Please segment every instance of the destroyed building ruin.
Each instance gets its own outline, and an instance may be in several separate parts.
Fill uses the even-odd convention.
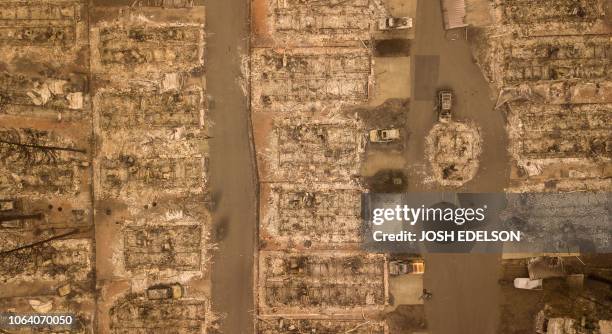
[[[92,29],[92,69],[97,72],[105,72],[116,71],[115,74],[132,73],[136,74],[167,73],[178,71],[187,71],[203,64],[204,40],[203,25],[196,23],[160,23],[156,24],[134,21],[126,25],[122,24],[103,22],[98,23],[96,27]]]
[[[203,76],[204,24],[193,17],[203,8],[184,6],[189,8],[188,17],[179,23],[165,19],[163,9],[159,8],[160,19],[153,21],[132,15],[121,15],[112,20],[101,20],[92,25],[92,70],[97,79],[93,101],[95,131],[100,136],[95,164],[95,187],[98,209],[105,214],[102,218],[115,226],[100,231],[115,236],[108,246],[108,272],[101,274],[112,278],[103,283],[104,288],[115,291],[98,307],[101,314],[99,329],[113,333],[176,331],[183,333],[205,333],[210,313],[207,293],[196,287],[192,288],[194,280],[202,279],[208,269],[211,247],[208,243],[211,217],[203,205],[208,195],[207,174],[208,154],[207,143],[209,123],[206,113],[205,89]],[[181,293],[153,299],[146,291],[161,284],[172,284],[180,287]],[[142,7],[157,7],[164,4],[139,1],[130,10]]]
[[[291,333],[299,331],[374,333],[387,333],[387,324],[372,317],[388,303],[386,255],[367,254],[357,249],[362,238],[360,173],[366,145],[365,126],[356,115],[348,115],[344,108],[364,104],[372,99],[373,73],[372,50],[362,42],[370,39],[379,17],[385,17],[384,9],[374,0],[359,0],[318,2],[262,0],[253,3],[253,35],[251,47],[250,90],[251,113],[260,184],[259,248],[256,266],[257,333]]]
[[[266,48],[254,48],[252,54],[252,72],[257,78],[252,81],[251,93],[252,99],[251,105],[254,111],[293,113],[307,111],[313,112],[322,111],[328,108],[336,108],[340,105],[364,103],[368,100],[372,77],[371,56],[367,49],[350,47],[344,48],[293,48],[281,50]]]
[[[181,328],[194,333],[204,333],[212,318],[206,291],[192,281],[203,279],[208,268],[211,246],[208,242],[210,215],[205,206],[209,190],[207,184],[209,121],[206,112],[204,69],[204,10],[192,1],[138,1],[126,6],[101,6],[95,2],[71,0],[37,1],[8,1],[0,3],[0,166],[0,278],[5,288],[0,293],[1,309],[23,314],[43,309],[77,315],[79,322],[74,333],[111,332],[119,333],[152,332]],[[152,300],[144,293],[149,287],[168,283],[179,284],[185,293],[168,300]],[[110,311],[122,298],[137,295],[132,319],[115,319]],[[179,22],[167,10],[163,7],[184,8]],[[147,308],[175,314],[137,314]],[[156,20],[144,19],[146,15],[156,12]],[[19,296],[13,296],[14,291],[27,291]],[[148,324],[136,322],[142,316]]]
[[[77,0],[62,0],[50,2],[39,0],[22,1],[8,0],[0,4],[0,11],[2,15],[0,19],[0,37],[1,45],[12,50],[5,50],[9,56],[17,56],[19,52],[25,50],[35,56],[40,57],[47,53],[61,54],[72,50],[80,44],[87,44],[85,35],[87,27],[84,18],[86,14],[86,2]],[[69,55],[74,59],[79,56],[73,53]]]
[[[457,187],[462,185],[469,181],[476,175],[479,165],[479,156],[481,152],[482,140],[478,129],[474,124],[452,121],[446,123],[440,122],[434,125],[426,139],[426,154],[429,158],[432,169],[432,173],[436,181],[443,186],[450,186]]]
[[[87,83],[87,78],[81,74],[69,74],[63,78],[55,77],[45,77],[20,73],[0,72],[0,106],[3,115],[26,116],[49,119],[80,120],[90,115],[84,105],[84,93]]]
[[[202,269],[202,249],[205,247],[202,245],[203,235],[202,227],[197,224],[190,224],[188,225],[159,225],[129,226],[124,231],[124,258],[126,269],[130,270],[134,269],[139,270],[153,268],[161,270],[172,269],[179,271],[198,271]]]
[[[358,121],[329,118],[320,120],[308,117],[277,117],[273,125],[270,143],[269,167],[272,179],[281,180],[293,179],[297,177],[301,180],[310,180],[314,182],[337,181],[348,180],[358,174],[360,157],[363,152],[365,143],[360,131],[362,127]]]
[[[605,17],[605,1],[545,0],[527,6],[523,0],[500,0],[495,3],[495,24],[487,32],[487,53],[479,62],[486,75],[500,92],[498,107],[506,112],[510,145],[509,149],[515,165],[511,175],[511,188],[520,191],[547,191],[604,190],[610,188],[610,171],[612,154],[609,121],[611,112],[612,88],[610,73],[610,29]]]
[[[24,194],[28,193],[32,194],[57,193],[77,195],[81,190],[82,182],[88,166],[86,150],[77,147],[73,142],[50,131],[42,131],[29,128],[18,129],[14,128],[0,128],[0,155],[2,159],[0,163],[3,167],[0,177],[1,183],[0,190]]]
[[[205,301],[188,299],[170,300],[148,300],[145,295],[132,294],[122,298],[110,309],[111,323],[109,333],[116,334],[149,333],[158,333],[161,331],[171,331],[176,333],[193,334],[198,334],[205,333],[209,314],[209,306]]]
[[[512,194],[507,195],[507,206],[502,216],[508,226],[521,231],[523,240],[529,243],[532,253],[556,251],[560,253],[566,252],[587,253],[606,253],[612,249],[612,240],[608,232],[610,220],[609,211],[610,194],[604,192],[570,193],[563,192],[555,194],[534,193]],[[504,251],[508,253],[518,252],[511,244],[506,244]]]
[[[258,324],[257,332],[263,334],[284,334],[305,332],[322,333],[339,333],[348,332],[358,334],[384,334],[388,333],[385,322],[367,322],[355,320],[341,320],[311,319],[307,318],[301,319],[273,318],[264,318]]]
[[[323,188],[316,190],[305,191],[303,187],[293,184],[277,184],[271,187],[264,187],[264,192],[270,191],[269,207],[272,211],[262,218],[261,225],[260,238],[265,242],[296,245],[311,248],[317,248],[323,245],[337,244],[339,248],[343,245],[359,243],[362,239],[361,234],[362,225],[361,216],[361,191],[354,188],[347,188],[340,185],[333,185],[328,189]]]
[[[196,127],[204,127],[203,90],[197,86],[175,91],[181,83],[177,73],[166,77],[161,85],[161,89],[153,89],[146,91],[137,91],[129,90],[125,91],[105,90],[100,90],[95,98],[100,111],[100,126],[105,129],[141,127],[149,127],[153,129],[165,128]]]
[[[364,312],[377,310],[384,306],[387,301],[386,263],[384,255],[365,255],[358,252],[309,252],[289,253],[270,251],[261,251],[259,259],[260,263],[259,280],[259,301],[260,307],[265,313],[296,314],[308,314],[314,312],[328,315],[337,312],[345,312],[356,308]]]
[[[374,0],[331,0],[324,3],[298,0],[267,0],[260,5],[267,7],[266,27],[277,41],[296,41],[301,44],[311,46],[324,42],[332,43],[342,41],[367,40],[374,25],[373,17],[381,11],[381,6]]]
[[[88,102],[86,1],[16,1],[8,0],[0,4],[0,108],[0,280],[3,287],[0,292],[0,308],[6,312],[29,313],[45,310],[74,314],[80,324],[72,330],[76,333],[85,333],[92,328],[95,310],[94,281],[94,260],[95,250],[93,237],[92,204],[89,189],[91,185],[90,137],[91,129],[90,106]]]

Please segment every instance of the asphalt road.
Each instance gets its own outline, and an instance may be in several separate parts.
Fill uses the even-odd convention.
[[[220,329],[222,333],[245,334],[253,332],[253,255],[256,225],[256,177],[249,135],[250,128],[248,102],[240,86],[240,56],[248,53],[248,1],[240,0],[209,0],[205,2],[207,17],[206,75],[207,83],[207,92],[213,99],[210,112],[214,125],[210,142],[211,155],[210,176],[213,198],[217,201],[217,206],[213,213],[214,225],[213,235],[218,243],[218,248],[213,259],[212,278],[212,301],[214,311],[221,313],[224,318]]]
[[[491,98],[489,85],[474,61],[468,42],[463,38],[454,41],[446,38],[443,28],[440,0],[419,0],[415,22],[415,38],[411,46],[413,91],[408,121],[411,140],[408,145],[408,162],[429,166],[424,153],[424,140],[437,119],[434,109],[434,98],[438,88],[451,88],[454,93],[453,118],[460,121],[471,121],[480,127],[483,142],[483,151],[480,158],[480,167],[474,179],[466,183],[461,190],[465,192],[501,192],[508,184],[510,163],[504,118],[500,110],[493,110],[494,102]],[[411,182],[410,191],[422,190],[421,176]],[[465,37],[463,30],[459,37]]]
[[[489,95],[489,87],[479,69],[473,61],[469,45],[465,40],[448,40],[443,29],[440,0],[419,0],[415,22],[415,37],[411,49],[413,64],[413,97],[408,118],[411,134],[408,150],[409,161],[428,166],[424,152],[424,139],[436,120],[433,101],[438,88],[449,87],[455,92],[454,118],[461,121],[472,120],[481,128],[483,139],[483,150],[479,172],[474,179],[461,188],[453,191],[474,192],[501,192],[507,184],[509,163],[503,116],[493,109],[493,103]],[[500,254],[426,254],[425,258],[427,265],[423,286],[433,293],[433,298],[425,303],[429,334],[453,334],[496,333],[499,325],[500,291],[498,283],[500,264]],[[413,180],[410,185],[410,191],[418,191],[422,186]],[[429,89],[429,93],[422,91],[420,81]],[[424,68],[436,69],[426,73],[422,72]],[[426,63],[418,64],[419,58]],[[433,61],[439,61],[436,67]],[[433,82],[436,89],[431,89]]]

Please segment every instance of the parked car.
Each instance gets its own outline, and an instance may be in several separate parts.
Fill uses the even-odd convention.
[[[453,95],[452,91],[448,90],[439,90],[438,93],[438,99],[437,103],[438,109],[438,118],[440,122],[446,122],[450,121],[451,117],[451,112],[453,100]]]
[[[389,142],[400,139],[400,133],[399,129],[374,129],[369,132],[369,138],[370,142]]]
[[[406,274],[423,274],[425,270],[424,261],[420,260],[393,260],[389,262],[389,275],[396,276]]]
[[[147,289],[147,298],[157,300],[162,299],[178,299],[182,297],[183,293],[183,287],[179,283],[175,284],[171,284],[167,285],[165,284],[153,286]]]
[[[412,18],[408,17],[387,17],[379,20],[379,30],[397,30],[408,29],[413,27],[413,22]]]

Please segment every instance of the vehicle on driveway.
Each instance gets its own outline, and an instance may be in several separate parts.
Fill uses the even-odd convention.
[[[389,262],[389,274],[393,276],[408,274],[423,274],[425,270],[424,261],[420,260],[393,260]]]
[[[400,138],[400,130],[398,129],[374,129],[369,132],[369,138],[370,142],[389,142],[397,140]]]
[[[412,18],[408,17],[387,17],[379,20],[379,30],[398,30],[409,29],[413,27],[413,22]]]
[[[183,287],[179,284],[170,284],[168,285],[164,284],[153,286],[147,289],[147,297],[154,300],[165,299],[180,299],[183,295]]]

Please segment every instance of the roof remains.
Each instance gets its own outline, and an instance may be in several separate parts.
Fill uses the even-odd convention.
[[[466,13],[466,8],[464,0],[442,0],[442,12],[444,20],[444,26],[446,30],[457,28],[466,27],[467,25],[465,21]]]

